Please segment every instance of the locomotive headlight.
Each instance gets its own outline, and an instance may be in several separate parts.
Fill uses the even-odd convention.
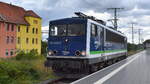
[[[75,53],[76,56],[80,56],[81,54],[81,52],[77,50]]]
[[[50,51],[49,50],[48,55],[52,55],[53,53],[54,52]]]
[[[81,54],[83,56],[87,55],[86,54],[86,51],[82,51]]]

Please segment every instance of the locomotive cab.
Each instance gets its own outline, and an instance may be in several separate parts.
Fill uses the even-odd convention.
[[[75,74],[80,72],[84,72],[86,68],[86,65],[87,59],[84,59],[84,62],[82,58],[85,58],[87,55],[87,48],[86,50],[87,43],[86,45],[87,39],[86,41],[87,35],[87,19],[79,18],[67,18],[65,19],[58,20],[52,21],[50,22],[49,27],[49,32],[48,45],[48,49],[47,60],[45,63],[46,66],[48,67],[52,67],[53,71],[57,74],[56,75],[63,77],[70,78],[73,76],[70,74]],[[80,70],[82,67],[82,71]],[[78,78],[78,77],[79,76],[75,77]],[[65,73],[65,77],[64,75]]]
[[[50,23],[49,33],[48,46],[48,56],[85,56],[86,54],[86,32],[85,34],[86,28],[86,21],[82,19],[83,20],[79,19],[62,19],[64,20],[52,21]]]

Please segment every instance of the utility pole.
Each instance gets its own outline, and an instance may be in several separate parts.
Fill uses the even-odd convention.
[[[138,29],[139,39],[139,45],[141,41],[141,30],[143,29]]]
[[[135,23],[131,23],[132,25],[132,44],[134,44],[134,36],[133,25]]]
[[[114,20],[114,29],[118,30],[117,29],[118,27],[117,20],[118,22],[117,15],[117,10],[125,9],[123,8],[106,8],[109,10],[114,10],[114,19],[111,20]]]
[[[134,44],[134,24],[137,24],[132,22],[131,25],[132,25],[131,29],[132,27],[132,44]]]

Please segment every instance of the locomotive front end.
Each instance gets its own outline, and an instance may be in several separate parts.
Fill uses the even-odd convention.
[[[78,18],[67,18],[69,19],[65,19],[53,21],[50,22],[49,32],[48,45],[48,51],[46,65],[48,67],[52,67],[53,71],[58,74],[64,74],[68,73],[68,74],[73,72],[80,71],[81,68],[85,67],[84,63],[82,62],[85,62],[81,59],[86,56],[86,20]],[[73,71],[74,70],[76,71]]]

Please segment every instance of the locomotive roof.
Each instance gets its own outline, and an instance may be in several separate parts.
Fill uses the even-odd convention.
[[[78,18],[74,17],[72,18],[67,18],[61,19],[50,21],[50,24],[55,25],[55,24],[59,25],[64,24],[77,24],[81,23],[79,24],[86,23],[87,23],[87,19],[83,18]]]

